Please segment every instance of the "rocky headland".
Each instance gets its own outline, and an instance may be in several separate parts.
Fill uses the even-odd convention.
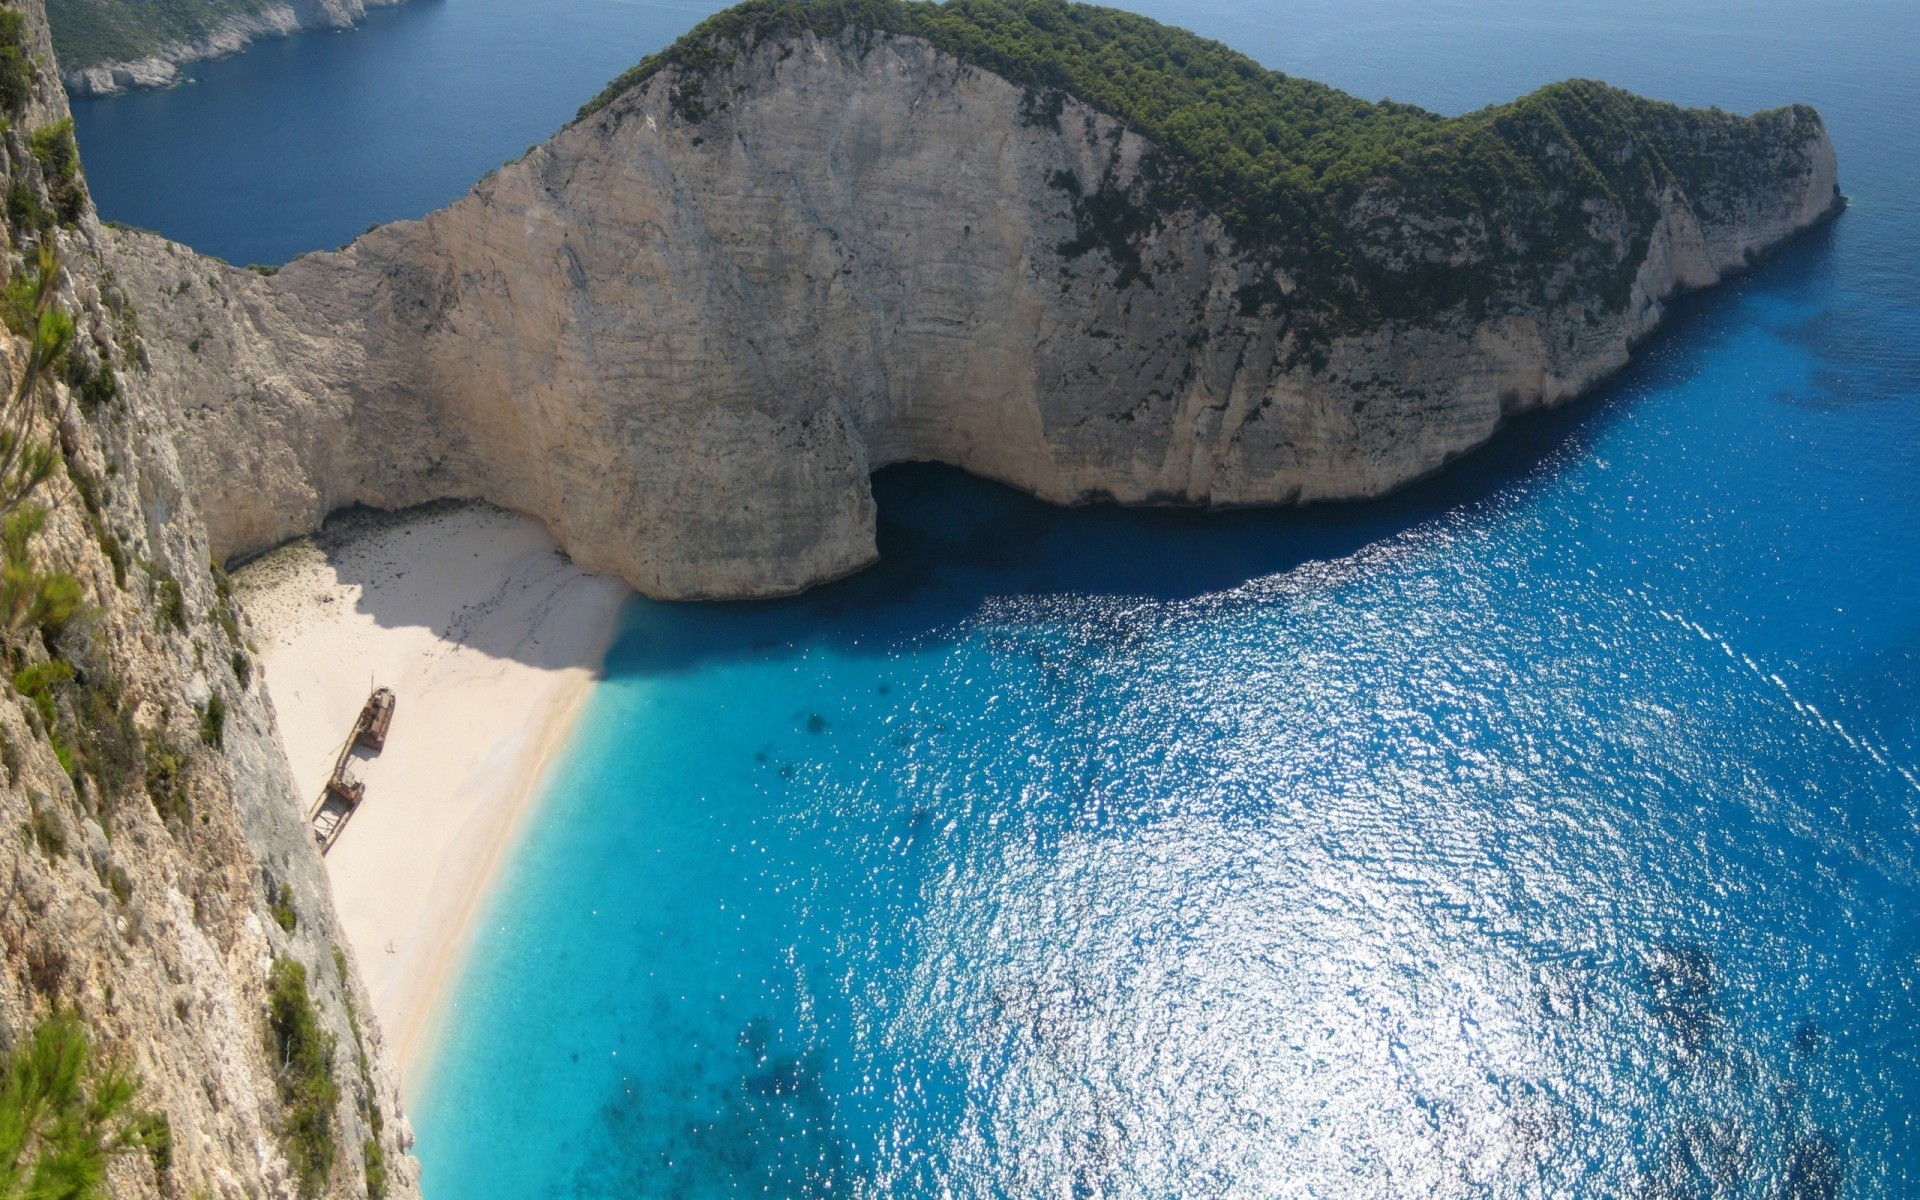
[[[540,517],[575,558],[659,598],[736,597],[790,593],[874,561],[873,470],[910,459],[947,462],[1061,503],[1264,505],[1376,497],[1482,445],[1512,414],[1572,399],[1624,365],[1678,290],[1709,286],[1839,208],[1834,154],[1817,113],[1800,106],[1747,117],[1675,108],[1578,80],[1462,119],[1362,101],[1265,71],[1219,46],[1110,10],[972,0],[938,9],[898,4],[750,4],[714,19],[616,85],[573,125],[439,213],[374,230],[340,252],[303,256],[269,279],[233,270],[145,234],[117,235],[112,259],[141,316],[184,470],[218,556],[250,554],[306,531],[345,504],[398,507],[444,497],[481,498]],[[1075,36],[1115,40],[1149,65],[1138,77],[1058,60],[1050,20]],[[1225,101],[1184,96],[1169,51],[1246,85]],[[1211,105],[1236,150],[1179,138],[1180,114]],[[1172,88],[1159,109],[1126,98]]]
[[[302,32],[348,29],[363,20],[369,8],[393,5],[401,0],[216,0],[194,5],[164,5],[132,0],[47,0],[55,47],[64,69],[60,77],[70,93],[77,96],[114,95],[137,89],[171,87],[182,80],[181,65],[231,55],[260,40]]]

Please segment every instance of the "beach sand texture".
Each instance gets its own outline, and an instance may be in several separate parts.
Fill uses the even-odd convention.
[[[469,926],[537,788],[546,762],[561,748],[602,664],[629,589],[620,580],[574,567],[537,521],[487,504],[443,504],[395,514],[359,511],[336,515],[319,534],[276,549],[235,571],[236,590],[248,615],[287,753],[305,804],[313,805],[373,685],[396,692],[396,712],[383,751],[355,750],[354,771],[366,782],[365,799],[326,858],[337,908],[358,959],[383,1028],[399,1056],[408,1094],[417,1096],[430,1066],[436,1008],[460,961]]]

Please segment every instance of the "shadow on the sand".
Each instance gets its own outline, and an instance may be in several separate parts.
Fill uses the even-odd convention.
[[[583,589],[594,589],[606,598],[590,606],[617,603],[619,582],[579,569],[526,516],[482,502],[439,501],[394,512],[356,506],[334,512],[311,539],[271,551],[242,565],[243,605],[247,590],[270,591],[291,584],[281,572],[305,579],[317,552],[337,582],[355,589],[354,609],[385,629],[424,628],[440,639],[486,656],[541,667],[578,666],[583,631],[571,626],[581,611],[575,604]],[[325,604],[346,603],[330,586]],[[442,523],[458,523],[459,530],[450,541]],[[503,548],[509,554],[505,570],[498,566]]]

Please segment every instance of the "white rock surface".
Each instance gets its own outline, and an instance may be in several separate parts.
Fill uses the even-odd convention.
[[[305,256],[269,280],[233,271],[141,235],[123,235],[116,267],[134,292],[156,370],[174,401],[181,459],[218,554],[246,554],[308,531],[343,504],[399,507],[441,497],[483,498],[540,517],[576,559],[658,597],[760,596],[788,592],[858,569],[875,558],[872,470],[909,459],[945,461],[1056,501],[1252,505],[1378,496],[1484,443],[1509,414],[1573,397],[1622,366],[1677,288],[1707,286],[1835,208],[1834,154],[1816,117],[1780,147],[1780,189],[1739,195],[1711,222],[1677,192],[1660,197],[1656,227],[1638,232],[1605,210],[1623,248],[1647,235],[1629,300],[1614,313],[1521,307],[1477,323],[1449,314],[1429,326],[1386,325],[1333,342],[1323,366],[1300,360],[1282,322],[1243,314],[1236,295],[1255,269],[1212,215],[1188,207],[1161,223],[1139,248],[1148,282],[1128,282],[1104,251],[1063,257],[1077,226],[1060,171],[1086,189],[1132,180],[1149,145],[1105,116],[1069,101],[1055,130],[1024,118],[1021,89],[906,37],[765,43],[713,86],[733,102],[696,125],[676,116],[663,74],[489,178],[446,211],[372,231],[341,252]]]

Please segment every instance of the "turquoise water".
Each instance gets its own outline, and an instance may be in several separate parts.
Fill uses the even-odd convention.
[[[1920,311],[1918,9],[1902,4],[1373,3],[1142,5],[1291,70],[1453,111],[1581,73],[1694,104],[1818,103],[1835,134],[1851,211],[1744,280],[1691,302],[1622,378],[1574,410],[1529,418],[1441,478],[1378,504],[1272,514],[1060,512],[936,467],[880,476],[883,564],[858,578],[780,604],[632,607],[601,687],[483,923],[414,1124],[434,1200],[570,1196],[1146,1197],[1371,1196],[1909,1197],[1920,1192]],[[272,233],[275,209],[242,217]]]
[[[1293,514],[1061,513],[938,468],[882,476],[885,566],[799,601],[755,606],[635,606],[583,729],[483,928],[418,1125],[430,1196],[1913,1195],[1917,1025],[1915,579],[1920,423],[1910,359],[1868,364],[1834,312],[1843,226],[1690,313],[1624,381],[1581,411],[1532,421],[1449,477],[1381,505]]]

